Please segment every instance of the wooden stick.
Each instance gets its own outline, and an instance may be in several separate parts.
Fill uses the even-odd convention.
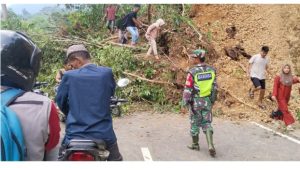
[[[117,36],[112,36],[110,37],[109,37],[100,41],[99,43],[104,43],[111,40],[116,39],[119,37]]]
[[[112,45],[114,45],[124,47],[133,49],[137,49],[137,47],[125,44],[123,44],[112,42],[106,42]]]
[[[247,106],[260,112],[268,113],[265,111],[263,111],[253,106],[248,104],[234,95],[229,91],[224,88],[220,87],[218,88],[221,89],[228,93],[228,94],[241,103]]]
[[[241,67],[242,69],[246,74],[247,72],[247,71],[245,67],[243,67],[245,66],[240,63],[236,61],[232,60],[235,64],[239,65],[240,69]]]
[[[130,48],[134,50],[147,50],[145,48],[141,47],[133,46],[126,44],[122,44],[109,41],[107,43],[109,44],[118,46],[123,47]]]
[[[138,79],[152,83],[161,84],[165,84],[169,85],[174,86],[174,84],[169,82],[161,81],[151,80],[137,75],[130,73],[126,72],[122,72],[125,74],[133,77],[139,78]]]
[[[182,6],[182,12],[181,16],[184,16],[185,12],[185,8],[184,10],[185,7],[183,3]]]
[[[202,34],[196,29],[198,28],[194,28],[196,27],[191,23],[192,22],[188,20],[186,21],[189,26],[198,34],[200,42],[202,39]]]

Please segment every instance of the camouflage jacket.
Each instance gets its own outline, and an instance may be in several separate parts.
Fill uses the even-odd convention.
[[[213,71],[216,73],[215,69],[212,67],[205,64],[198,64],[189,70],[186,81],[185,86],[183,93],[183,106],[186,106],[191,105],[195,107],[202,107],[206,105],[207,105],[208,102],[207,101],[212,104],[215,102],[217,94],[217,86],[216,77],[214,80],[212,87],[211,95],[206,97],[200,97],[199,94],[199,88],[195,82],[194,80],[194,76],[196,73],[209,71]]]

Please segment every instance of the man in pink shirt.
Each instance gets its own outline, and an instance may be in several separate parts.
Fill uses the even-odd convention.
[[[109,5],[106,10],[106,12],[104,18],[105,20],[106,18],[106,25],[108,29],[109,29],[111,34],[115,33],[114,32],[114,28],[115,20],[116,9],[114,5]]]

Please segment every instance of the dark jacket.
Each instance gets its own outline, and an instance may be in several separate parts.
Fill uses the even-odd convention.
[[[94,64],[88,64],[78,69],[65,72],[65,73],[58,89],[56,100],[59,107],[67,116],[66,125],[66,131],[65,142],[71,139],[90,139],[94,140],[101,139],[105,141],[109,145],[110,145],[116,142],[116,137],[113,129],[112,118],[110,112],[110,98],[114,95],[114,91],[116,86],[112,71],[110,68],[97,66]]]

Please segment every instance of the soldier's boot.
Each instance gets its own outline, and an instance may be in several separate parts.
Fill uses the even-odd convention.
[[[192,136],[192,139],[193,143],[192,144],[187,146],[189,149],[194,150],[198,150],[199,152],[200,148],[199,143],[198,144],[199,139],[199,135],[195,135],[197,136]]]
[[[209,130],[209,128],[206,132],[206,137],[208,146],[209,152],[212,157],[215,157],[216,153],[216,151],[213,144],[213,134],[212,130]]]

